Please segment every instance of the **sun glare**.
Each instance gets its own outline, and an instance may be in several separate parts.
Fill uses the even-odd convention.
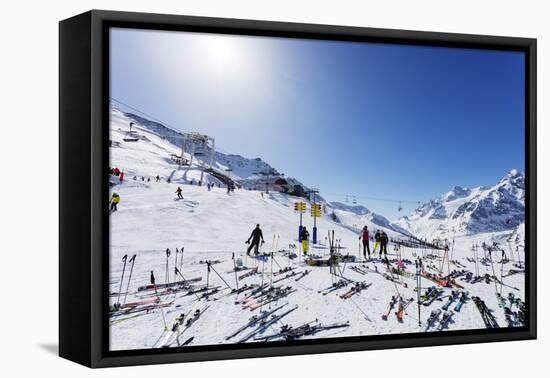
[[[214,73],[232,75],[236,74],[245,67],[242,67],[244,61],[243,56],[247,51],[235,37],[230,37],[219,35],[205,36],[202,45],[202,49],[205,55],[205,63]]]

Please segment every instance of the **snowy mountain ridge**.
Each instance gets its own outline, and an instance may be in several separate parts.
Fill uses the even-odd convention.
[[[393,223],[414,234],[423,237],[444,237],[456,234],[473,234],[514,230],[524,223],[525,211],[525,175],[514,169],[509,172],[495,185],[487,187],[464,188],[457,185],[440,197],[423,204],[416,209],[413,214],[401,218]]]
[[[295,190],[295,186],[300,186],[302,190],[298,189],[300,195],[304,195],[308,188],[295,178],[285,177],[269,164],[260,158],[247,158],[238,154],[232,154],[216,151],[214,158],[214,168],[229,176],[245,188],[250,189],[258,189],[261,185],[265,188],[266,182],[270,185],[275,185],[278,181],[287,185],[290,191]],[[182,148],[183,133],[179,132],[160,123],[129,112],[122,111],[113,107],[112,112],[117,113],[126,118],[134,122],[180,149]],[[204,157],[205,162],[208,162],[208,158],[210,153],[210,148],[206,147],[201,153]],[[188,140],[184,150],[190,151],[193,141]],[[201,146],[197,142],[194,149],[199,150]],[[194,158],[200,159],[201,155]]]

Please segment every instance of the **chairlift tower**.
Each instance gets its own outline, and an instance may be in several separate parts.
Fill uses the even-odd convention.
[[[198,145],[202,146],[203,151],[210,147],[210,155],[208,164],[208,168],[211,169],[214,161],[215,151],[215,140],[213,137],[195,132],[190,133],[184,133],[182,137],[182,160],[180,163],[180,169],[183,164],[185,149],[187,142],[190,141],[191,142],[191,146],[189,154],[190,156],[189,164],[184,174],[186,175],[192,165],[194,156],[196,152],[196,146]],[[202,184],[204,178],[205,164],[204,158],[201,162],[201,172],[200,183]]]

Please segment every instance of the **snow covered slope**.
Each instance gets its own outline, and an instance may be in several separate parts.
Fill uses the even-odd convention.
[[[309,189],[296,179],[283,176],[274,168],[260,158],[247,158],[237,154],[226,154],[216,150],[213,164],[213,168],[222,174],[226,175],[243,187],[249,189],[265,188],[267,182],[272,186],[281,180],[286,183],[290,192],[294,191],[296,186],[302,187],[299,192],[303,194]],[[132,113],[124,112],[112,107],[111,111],[115,134],[126,135],[129,130],[129,122],[137,123],[134,127],[141,135],[143,141],[154,140],[158,146],[171,146],[164,151],[159,151],[160,154],[167,152],[181,155],[182,133],[156,122]],[[202,150],[202,156],[198,155],[193,158],[201,164],[203,156],[206,164],[210,155],[210,146]],[[188,140],[184,151],[191,151],[191,145],[195,142]],[[209,176],[212,182],[219,183],[215,178]],[[197,143],[194,149],[204,148]],[[198,178],[194,175],[188,180]]]
[[[464,188],[457,186],[437,199],[431,201],[422,205],[411,215],[400,218],[395,224],[420,237],[435,238],[451,237],[457,234],[471,234],[506,231],[512,231],[524,222],[525,212],[525,176],[516,170],[512,170],[495,185],[491,187]]]
[[[388,279],[387,264],[381,261],[366,262],[370,272],[363,274],[351,268],[361,263],[340,264],[341,276],[348,284],[324,295],[321,291],[331,286],[334,278],[327,267],[306,265],[297,236],[299,217],[293,210],[293,203],[298,200],[307,202],[308,211],[303,218],[304,224],[312,231],[313,219],[309,214],[309,200],[285,193],[253,191],[253,181],[267,178],[261,171],[274,169],[265,162],[236,155],[216,154],[216,169],[221,171],[230,166],[232,176],[246,184],[229,193],[214,176],[206,174],[205,181],[215,184],[213,189],[196,185],[201,174],[200,161],[195,161],[187,173],[170,159],[170,154],[181,154],[177,135],[113,109],[111,113],[110,156],[111,166],[124,170],[125,177],[122,182],[115,176],[111,177],[111,191],[120,194],[119,210],[110,214],[110,304],[135,304],[125,308],[135,312],[110,312],[110,345],[113,350],[153,348],[169,333],[179,316],[186,315],[186,319],[197,310],[205,311],[180,338],[192,345],[208,345],[239,342],[238,338],[227,341],[226,337],[247,323],[251,317],[262,311],[234,303],[246,294],[233,294],[226,286],[271,284],[291,290],[290,294],[267,304],[263,309],[273,309],[282,305],[284,310],[298,308],[257,334],[263,336],[278,332],[284,324],[296,327],[315,320],[322,324],[347,322],[346,327],[328,330],[302,338],[370,335],[424,332],[418,325],[416,303],[405,312],[401,323],[392,311],[387,320],[381,319],[392,296],[398,295],[404,299],[416,298],[413,263],[405,262],[407,276],[399,276],[395,282]],[[341,254],[362,258],[358,231],[366,224],[371,230],[383,229],[393,238],[407,239],[408,231],[363,207],[323,202],[325,210],[317,222],[320,243],[311,246],[310,254],[326,259],[330,254],[327,235],[333,230]],[[521,225],[509,232],[458,235],[451,251],[454,259],[473,272],[476,265],[470,261],[472,244],[500,242],[512,259],[499,265],[504,273],[512,269],[512,264],[523,258]],[[220,292],[205,298],[182,291],[168,293],[137,290],[141,286],[149,284],[151,271],[155,275],[157,285],[191,277],[200,279],[195,288],[208,283],[209,288],[218,287]],[[484,322],[473,302],[469,299],[442,330],[484,328]],[[482,282],[471,284],[460,281],[471,295],[480,295],[494,312],[496,319],[503,327],[506,323],[504,312],[499,309],[493,286]],[[399,248],[392,242],[388,248],[391,259],[399,257],[410,261],[422,255],[428,264],[441,266],[436,253],[425,248]],[[261,252],[273,252],[274,259],[261,260],[246,256],[246,240],[257,223],[261,225],[265,241],[261,248]],[[510,292],[523,299],[524,274],[512,274],[501,288],[504,297]],[[427,306],[421,306],[420,320],[424,324],[432,310],[442,307],[442,301],[435,301]],[[354,283],[372,284],[368,288],[348,298],[342,297]],[[296,276],[275,275],[285,266],[297,274],[309,273],[297,282]],[[234,274],[232,256],[250,269]],[[480,274],[492,274],[491,265],[480,265]],[[236,277],[255,268],[258,272],[240,280]],[[178,186],[182,188],[183,199],[175,199]],[[205,261],[215,262],[209,275]],[[132,120],[136,122],[130,135],[128,125]],[[435,285],[432,281],[423,280],[423,286]],[[297,258],[289,258],[289,252],[297,253]]]

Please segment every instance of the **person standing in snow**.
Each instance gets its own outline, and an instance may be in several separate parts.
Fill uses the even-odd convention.
[[[389,241],[389,239],[387,235],[383,230],[380,235],[380,247],[381,245],[379,256],[382,257],[382,253],[384,253],[385,258],[387,261],[387,245]]]
[[[151,285],[155,285],[155,280],[154,271],[150,271],[150,281]]]
[[[160,180],[160,178],[158,174],[156,177],[156,182],[159,182]]]
[[[117,193],[113,193],[110,201],[111,207],[110,206],[110,211],[113,212],[118,210],[117,206],[120,201],[120,197]]]
[[[358,239],[362,239],[363,249],[363,254],[366,261],[367,259],[367,250],[368,252],[368,258],[370,261],[370,253],[371,255],[369,244],[369,236],[368,227],[366,226],[365,225]]]
[[[180,188],[179,185],[175,193],[177,194],[177,198],[179,199],[183,199],[182,192],[181,186]]]
[[[373,248],[373,254],[375,254],[377,249],[380,245],[380,238],[381,234],[380,230],[377,229],[377,230],[374,236],[374,240],[375,242]]]
[[[258,248],[260,244],[260,240],[263,245],[264,241],[263,234],[259,224],[257,224],[255,229],[252,232],[250,236],[246,242],[244,243],[249,244],[250,244],[247,250],[247,255],[250,255],[250,251],[254,248],[255,248],[255,252],[254,252],[257,256],[258,252]]]
[[[306,227],[304,225],[300,233],[300,241],[302,245],[302,250],[304,257],[309,251],[309,233]]]

